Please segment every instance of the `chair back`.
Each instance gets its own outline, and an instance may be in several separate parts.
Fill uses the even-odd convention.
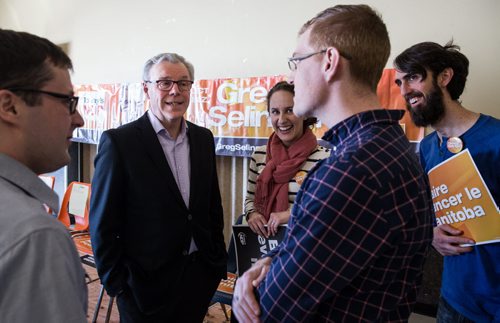
[[[89,225],[89,210],[91,190],[91,186],[89,183],[75,182],[71,182],[68,186],[65,192],[58,216],[58,220],[71,230],[74,231],[88,231]]]

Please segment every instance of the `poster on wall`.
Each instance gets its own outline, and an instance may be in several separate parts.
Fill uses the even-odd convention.
[[[217,155],[246,157],[250,156],[257,146],[265,145],[273,130],[268,116],[266,99],[268,91],[278,82],[286,80],[286,76],[266,76],[264,77],[231,78],[204,80],[195,81],[191,93],[190,105],[187,110],[185,118],[193,123],[210,129],[214,135]],[[140,117],[148,108],[148,101],[142,89],[142,83],[132,83],[130,84],[115,84],[81,85],[75,88],[75,94],[81,98],[78,108],[84,119],[85,127],[75,130],[74,141],[97,144],[103,131],[128,123]],[[394,69],[385,69],[378,85],[377,91],[382,107],[389,109],[405,109],[405,103],[400,94],[399,89],[394,83],[395,73]],[[406,113],[401,122],[402,127],[410,141],[417,143],[423,138],[424,130],[413,125],[409,117]],[[312,130],[318,139],[322,137],[327,128],[319,121]]]

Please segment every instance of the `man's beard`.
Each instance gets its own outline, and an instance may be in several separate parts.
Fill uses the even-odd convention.
[[[426,127],[435,124],[441,120],[444,116],[445,112],[445,107],[444,107],[442,91],[435,83],[433,87],[425,98],[425,103],[417,106],[413,109],[407,101],[407,110],[409,111],[411,118],[415,125],[421,127]]]

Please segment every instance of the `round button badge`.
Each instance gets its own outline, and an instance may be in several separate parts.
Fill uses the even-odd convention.
[[[463,149],[463,144],[462,140],[458,137],[450,137],[447,141],[447,148],[450,152],[455,154],[459,152]]]

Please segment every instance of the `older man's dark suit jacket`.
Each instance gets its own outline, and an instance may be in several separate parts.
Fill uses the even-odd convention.
[[[185,204],[148,116],[144,114],[141,118],[122,127],[104,132],[100,140],[99,151],[95,161],[95,172],[93,177],[90,210],[90,230],[94,254],[99,275],[109,295],[113,296],[128,287],[133,293],[139,308],[146,313],[152,313],[172,302],[184,278],[183,273],[185,265],[189,259],[187,255],[192,236],[199,250],[198,256],[210,267],[216,277],[225,277],[227,256],[223,234],[223,213],[216,171],[213,134],[208,130],[188,122],[188,134],[190,149],[191,172],[189,209]]]

